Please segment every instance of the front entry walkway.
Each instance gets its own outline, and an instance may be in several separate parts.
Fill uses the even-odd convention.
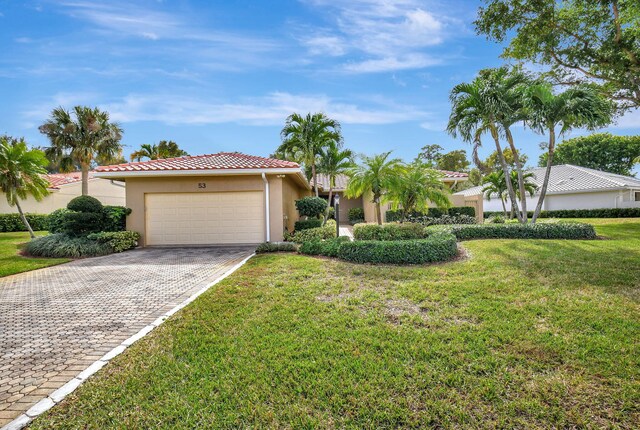
[[[105,354],[198,291],[210,284],[252,253],[255,247],[234,247],[200,248],[142,249],[108,256],[75,261],[67,264],[0,278],[0,428],[73,378]]]

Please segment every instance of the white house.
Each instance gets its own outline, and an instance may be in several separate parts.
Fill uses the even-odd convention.
[[[45,176],[50,185],[48,189],[50,193],[42,201],[38,202],[31,197],[20,201],[21,208],[28,213],[47,214],[52,212],[57,209],[66,207],[69,201],[76,197],[81,195],[81,172],[73,172],[71,173],[49,174]],[[106,179],[97,178],[93,176],[93,172],[89,172],[89,194],[99,200],[105,205],[112,205],[125,206],[125,186],[123,182]],[[3,196],[0,200],[0,213],[17,213],[16,207],[10,207]]]
[[[640,208],[640,179],[567,164],[552,167],[546,196],[543,206],[543,210],[589,209],[614,208]],[[503,211],[499,196],[493,196],[489,199],[485,194],[484,199],[484,212]],[[540,187],[544,178],[545,168],[537,168],[530,170],[534,175],[533,182]],[[478,186],[456,193],[457,195],[470,196],[482,194],[482,186]],[[527,197],[527,210],[534,210],[538,202],[539,192],[533,197]],[[510,208],[510,204],[507,200],[507,208]]]

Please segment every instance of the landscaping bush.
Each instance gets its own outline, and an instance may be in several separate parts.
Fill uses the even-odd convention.
[[[341,244],[338,250],[338,257],[345,260],[358,263],[387,264],[420,264],[450,260],[457,255],[457,246],[455,237],[450,234],[443,233],[433,235],[426,239],[414,240],[386,241],[356,241]]]
[[[487,223],[494,224],[503,224],[505,223],[505,219],[503,215],[498,214],[494,214],[487,218],[485,222]]]
[[[294,233],[291,238],[293,242],[298,243],[302,243],[315,240],[321,240],[328,239],[336,237],[336,222],[333,220],[329,220],[325,226],[321,227],[308,229],[300,231]]]
[[[640,208],[603,208],[601,209],[578,209],[541,211],[539,218],[621,218],[640,217]],[[484,217],[487,218],[497,214],[502,214],[502,212],[494,212],[488,211],[484,213]],[[527,215],[531,218],[533,215],[533,211],[529,211]]]
[[[448,209],[440,209],[436,207],[429,208],[427,212],[420,212],[416,211],[412,212],[407,215],[407,221],[422,223],[425,218],[439,218],[447,215],[451,216],[464,215],[471,217],[475,217],[475,208],[465,206],[463,207],[452,207]],[[390,210],[386,212],[386,221],[388,222],[401,221],[403,212]]]
[[[295,205],[300,215],[313,218],[317,218],[321,215],[323,215],[328,205],[328,201],[320,197],[305,197],[295,201]]]
[[[64,229],[65,218],[66,214],[72,212],[65,208],[60,208],[50,213],[47,220],[48,228],[47,228],[50,233],[63,233]]]
[[[302,220],[296,221],[294,225],[294,231],[296,232],[313,228],[317,228],[322,226],[322,219],[313,218],[312,219]]]
[[[85,236],[92,233],[96,233],[102,231],[105,224],[105,211],[100,201],[90,196],[80,196],[71,200],[67,205],[68,211],[61,215],[61,219],[60,232],[70,235],[81,236]]]
[[[328,219],[335,219],[335,208],[333,207],[329,207],[328,210]]]
[[[110,232],[117,232],[126,231],[126,217],[131,213],[131,209],[123,206],[110,206],[108,205],[103,207],[104,213],[104,225],[101,231]]]
[[[491,224],[457,225],[451,226],[450,231],[456,236],[458,240],[483,239],[595,239],[596,235],[593,225],[584,223],[558,222],[556,223],[514,224]]]
[[[140,234],[133,231],[112,231],[110,232],[104,232],[88,234],[87,239],[96,241],[101,244],[107,244],[113,252],[122,252],[136,247],[140,238]]]
[[[67,235],[62,233],[58,233],[42,237],[37,238],[27,243],[24,249],[28,255],[39,257],[68,258],[90,257],[110,254],[112,250],[111,246],[107,243],[103,243],[83,237],[78,237]]]
[[[93,197],[89,196],[78,196],[73,199],[67,204],[67,208],[71,211],[79,212],[96,213],[103,213],[104,208],[101,202],[97,199]]]
[[[349,209],[348,214],[348,219],[351,224],[355,224],[359,223],[364,222],[365,218],[364,209],[359,207],[357,207]]]
[[[338,257],[340,246],[344,243],[350,242],[349,238],[345,236],[341,236],[339,237],[321,241],[319,240],[315,240],[303,243],[299,248],[299,252],[302,254],[311,255],[321,255],[329,257]]]
[[[255,253],[259,253],[282,252],[293,252],[297,251],[297,247],[295,243],[287,242],[265,242],[257,246]]]
[[[383,241],[398,240],[420,239],[425,237],[424,226],[416,223],[387,223],[382,225],[374,224],[359,224],[354,227],[354,238],[357,240],[364,240],[368,241],[373,240]]]
[[[425,226],[434,225],[443,225],[466,224],[476,224],[477,222],[475,217],[462,214],[457,214],[455,215],[444,215],[440,217],[435,218],[427,217],[422,220],[421,224]]]
[[[27,231],[27,229],[18,213],[10,213],[8,214],[0,214],[0,232],[14,232]],[[34,231],[43,230],[47,230],[48,226],[48,215],[40,214],[25,214],[25,216]]]

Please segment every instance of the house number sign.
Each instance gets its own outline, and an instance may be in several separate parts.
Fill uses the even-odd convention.
[[[201,189],[205,189],[206,187],[206,183],[198,183],[198,188]]]

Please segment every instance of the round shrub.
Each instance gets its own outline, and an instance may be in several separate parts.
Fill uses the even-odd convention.
[[[384,241],[357,241],[340,244],[337,254],[339,258],[349,261],[359,263],[386,264],[420,264],[450,260],[457,255],[457,248],[456,239],[452,234],[440,233],[431,236],[426,239],[414,240]]]
[[[48,231],[51,233],[60,233],[64,231],[64,224],[66,215],[72,211],[65,208],[60,208],[50,213],[48,217]]]
[[[305,197],[295,201],[296,208],[301,216],[316,218],[323,214],[328,206],[328,201],[320,197]]]
[[[100,201],[90,196],[80,196],[71,200],[67,206],[68,211],[62,215],[62,221],[59,231],[70,235],[81,236],[85,236],[89,234],[102,231],[105,225],[105,213],[104,208]]]
[[[53,234],[35,239],[27,243],[24,249],[28,255],[39,257],[66,258],[71,258],[90,257],[110,254],[112,250],[109,244],[99,242],[82,237],[76,237],[60,233]]]
[[[421,239],[425,237],[424,226],[416,223],[387,223],[382,225],[374,224],[359,224],[354,227],[354,238],[357,240],[376,240],[383,241],[402,240]]]
[[[79,212],[94,213],[103,213],[103,206],[101,202],[95,198],[90,196],[78,196],[70,201],[67,205],[67,209],[71,211]]]

